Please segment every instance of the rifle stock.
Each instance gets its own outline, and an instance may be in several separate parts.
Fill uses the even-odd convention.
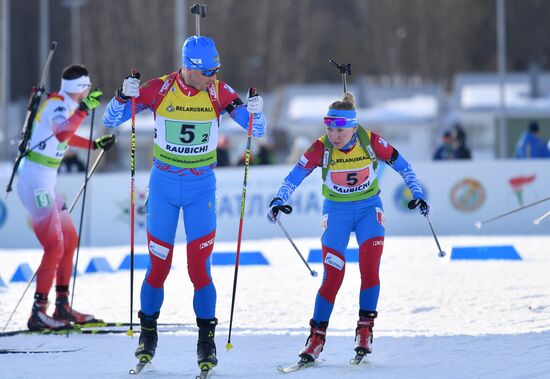
[[[21,140],[18,146],[18,152],[6,190],[6,198],[12,190],[12,184],[21,161],[27,154],[27,150],[28,142],[30,138],[34,121],[42,96],[45,91],[45,83],[46,77],[57,43],[56,41],[53,41],[50,48],[46,64],[43,71],[40,83],[32,89],[32,91],[27,108],[27,112],[21,135]]]

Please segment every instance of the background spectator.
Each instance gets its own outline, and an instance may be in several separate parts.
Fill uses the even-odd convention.
[[[471,159],[471,153],[469,149],[466,144],[466,131],[462,128],[460,124],[455,124],[452,132],[452,136],[454,149],[454,159]]]
[[[527,127],[527,130],[522,134],[517,142],[514,157],[520,159],[541,158],[545,158],[549,156],[548,148],[540,136],[540,128],[537,121],[531,121]]]
[[[445,131],[442,137],[442,143],[437,149],[433,157],[434,160],[445,160],[454,159],[454,151],[451,131]]]

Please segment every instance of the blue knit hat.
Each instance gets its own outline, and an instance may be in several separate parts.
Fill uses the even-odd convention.
[[[185,41],[182,48],[182,65],[186,68],[196,70],[208,70],[217,68],[221,66],[219,55],[214,42],[211,38],[203,36],[192,36]]]

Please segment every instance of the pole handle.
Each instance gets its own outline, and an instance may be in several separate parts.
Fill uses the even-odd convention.
[[[206,17],[206,5],[204,4],[193,4],[191,8],[190,9],[191,13],[195,15],[196,36],[200,36],[200,18],[202,18]]]

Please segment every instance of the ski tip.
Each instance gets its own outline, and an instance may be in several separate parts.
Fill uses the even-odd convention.
[[[227,351],[229,352],[233,347],[233,345],[229,342],[227,342],[226,347]]]

